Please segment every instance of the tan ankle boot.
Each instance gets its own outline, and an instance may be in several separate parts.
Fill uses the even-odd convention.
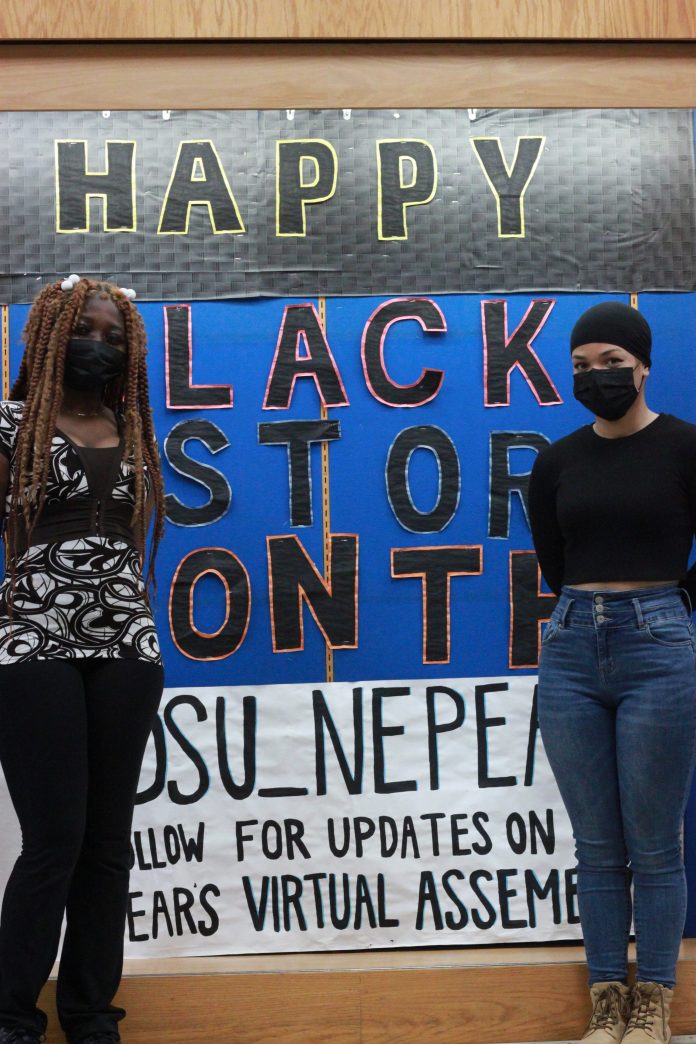
[[[593,1012],[582,1039],[585,1044],[617,1044],[622,1038],[629,1016],[631,1001],[631,992],[630,987],[619,981],[596,982],[589,988],[593,1007]]]
[[[631,992],[631,1009],[628,1024],[623,1039],[630,1044],[668,1044],[671,1038],[671,1032],[668,1023],[674,990],[657,982],[636,982]]]

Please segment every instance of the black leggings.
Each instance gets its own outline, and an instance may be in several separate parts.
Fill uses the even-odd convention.
[[[57,986],[57,1006],[61,1024],[71,1044],[94,1032],[113,1031],[125,1012],[111,1004],[122,975],[124,929],[127,909],[132,815],[142,759],[163,689],[163,668],[143,661],[98,659],[79,661],[36,661],[0,666],[0,760],[22,832],[22,850],[7,883],[0,920],[0,1027],[23,1027],[37,1033],[45,1033],[46,1017],[36,1002],[55,960],[64,912],[66,925]]]

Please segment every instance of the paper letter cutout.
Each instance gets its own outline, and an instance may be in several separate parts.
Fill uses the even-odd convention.
[[[456,448],[446,433],[439,426],[416,426],[402,430],[391,445],[387,458],[386,475],[388,499],[398,523],[411,532],[441,532],[450,523],[458,506],[460,494],[460,467]],[[433,453],[438,463],[439,481],[437,501],[430,511],[422,512],[415,507],[409,483],[409,465],[413,452],[421,447]]]
[[[312,492],[310,447],[312,443],[340,439],[340,426],[338,421],[282,421],[258,424],[258,442],[264,445],[283,445],[287,447],[290,503],[290,524],[295,527],[312,525],[313,520],[312,507]]]
[[[173,641],[182,654],[194,660],[219,660],[232,655],[243,643],[248,627],[251,604],[251,591],[248,573],[240,560],[227,548],[198,548],[185,556],[180,562],[172,581],[169,604],[170,625]],[[215,574],[225,586],[226,606],[225,617],[219,628],[213,633],[202,632],[196,627],[193,617],[193,604],[195,585],[207,573]]]
[[[229,441],[217,425],[205,419],[192,419],[180,422],[173,427],[164,440],[164,454],[169,464],[177,473],[202,485],[209,492],[209,499],[205,504],[193,507],[183,504],[175,494],[170,493],[165,496],[167,520],[174,524],[187,527],[207,525],[217,521],[225,515],[231,504],[232,492],[226,477],[214,467],[200,462],[188,456],[185,451],[187,441],[194,439],[203,443],[208,451],[214,454],[229,446]]]
[[[165,362],[166,396],[167,409],[220,408],[230,408],[233,400],[232,386],[227,384],[211,385],[193,385],[192,380],[192,326],[190,305],[164,305]]]
[[[368,389],[375,398],[387,405],[415,407],[431,401],[438,393],[444,377],[443,370],[424,369],[417,381],[409,385],[397,384],[387,373],[384,360],[384,348],[386,336],[392,324],[401,320],[414,319],[426,333],[441,333],[447,330],[444,315],[434,302],[426,298],[406,298],[391,300],[379,305],[366,324],[362,340],[362,363]]]
[[[492,538],[509,538],[510,512],[512,494],[516,493],[520,498],[527,523],[529,526],[528,497],[529,479],[531,472],[515,473],[510,472],[510,451],[519,448],[530,449],[537,452],[550,443],[546,436],[536,432],[519,432],[497,431],[490,434],[489,520],[488,536]]]
[[[536,554],[532,551],[510,551],[510,627],[509,664],[510,668],[538,667],[541,632],[541,625],[549,619],[557,602],[557,596],[541,592],[541,573],[539,569]]]
[[[286,305],[284,312],[263,406],[264,409],[287,409],[291,401],[295,382],[298,377],[311,377],[315,382],[322,404],[327,407],[346,406],[349,402],[314,304],[309,303],[300,305]],[[300,340],[305,344],[305,354],[300,354]]]
[[[334,146],[322,139],[292,139],[277,141],[276,168],[276,236],[305,236],[307,231],[307,206],[325,202],[335,194],[338,162]],[[312,180],[305,180],[305,163],[311,164],[313,176]]]
[[[525,237],[524,196],[538,164],[545,140],[545,136],[519,136],[517,140],[512,166],[508,169],[499,137],[475,137],[470,140],[488,183],[495,197],[497,209],[498,238],[521,238]]]
[[[105,144],[106,171],[88,172],[87,142],[83,140],[55,140],[56,193],[56,232],[61,233],[91,232],[89,199],[93,197],[101,199],[103,204],[103,231],[108,232],[133,232],[136,227],[135,164],[136,141],[107,140]]]
[[[306,601],[328,645],[332,648],[357,648],[357,634],[358,536],[351,534],[331,534],[330,551],[327,580],[321,576],[296,535],[267,537],[270,608],[273,640],[274,652],[297,651],[304,649],[304,637],[302,599]]]
[[[384,139],[376,141],[378,176],[378,239],[383,240],[404,240],[408,238],[407,219],[407,207],[427,204],[434,198],[437,185],[437,162],[433,148],[427,141],[416,139]]]
[[[192,206],[202,206],[207,209],[213,233],[217,235],[243,233],[245,229],[233,194],[214,144],[209,140],[180,142],[172,173],[161,210],[157,235],[188,235]]]
[[[393,578],[418,577],[422,582],[423,620],[423,663],[448,663],[450,659],[450,581],[452,576],[480,575],[482,571],[482,545],[468,546],[417,547],[413,548],[391,548],[392,574]]]
[[[555,405],[563,401],[532,347],[532,343],[544,325],[554,305],[555,300],[541,299],[532,302],[519,325],[508,338],[507,331],[507,300],[485,300],[481,302],[484,349],[485,406],[510,406],[510,374],[515,367],[519,367],[540,405]]]

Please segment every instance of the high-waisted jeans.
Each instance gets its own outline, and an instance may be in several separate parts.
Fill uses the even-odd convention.
[[[682,822],[696,759],[696,643],[687,594],[674,586],[618,592],[593,592],[564,587],[542,639],[539,669],[538,715],[543,744],[570,819],[576,844],[578,905],[589,969],[589,982],[627,979],[627,950],[632,913],[631,882],[637,955],[637,980],[658,982],[673,988],[686,913],[686,884],[681,843]]]

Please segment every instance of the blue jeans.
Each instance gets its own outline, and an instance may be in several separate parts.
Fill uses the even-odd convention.
[[[673,988],[686,913],[686,882],[681,846],[681,828],[696,758],[696,645],[691,615],[679,588],[673,586],[620,592],[593,592],[564,587],[542,638],[539,669],[538,712],[543,744],[571,822],[576,845],[578,905],[589,969],[589,983],[627,979],[627,949],[631,919],[631,880],[637,955],[637,980],[658,982]]]

